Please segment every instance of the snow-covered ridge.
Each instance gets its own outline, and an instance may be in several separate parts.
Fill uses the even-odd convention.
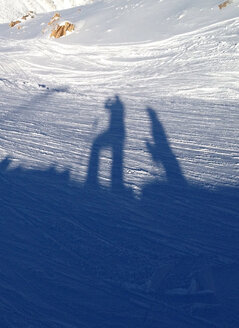
[[[84,5],[84,4],[92,2],[92,0],[33,0],[35,1],[27,0],[0,0],[0,23],[5,23],[11,20],[15,19],[19,16],[23,15],[30,10],[38,13],[64,9],[76,6]]]
[[[14,10],[21,10],[23,14],[32,9],[39,12],[43,10],[48,11],[54,11],[75,5],[81,4],[80,8],[76,7],[61,11],[60,12],[62,19],[69,21],[76,26],[75,33],[72,34],[67,42],[72,43],[90,44],[127,43],[157,41],[169,38],[175,35],[186,33],[220,22],[239,17],[239,2],[236,0],[225,7],[226,8],[219,9],[220,0],[203,0],[199,2],[194,0],[189,3],[187,0],[171,0],[169,6],[169,2],[165,0],[130,0],[126,1],[118,0],[81,0],[68,2],[60,0],[54,1],[37,1],[33,6],[27,1],[17,2],[13,2],[12,9],[5,4],[3,8],[13,15]],[[6,25],[0,27],[0,37],[15,39],[20,39],[45,38],[50,36],[42,33],[52,16],[52,12],[50,13],[40,14],[33,20],[26,23],[21,31],[13,31]],[[15,16],[16,19],[21,16]]]

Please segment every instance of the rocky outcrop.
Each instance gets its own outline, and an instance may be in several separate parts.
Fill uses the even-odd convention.
[[[49,37],[58,38],[62,37],[68,34],[67,33],[67,32],[71,32],[75,30],[75,25],[67,21],[65,22],[60,21],[61,17],[61,15],[57,12],[56,12],[42,31],[42,33],[47,33],[45,32],[51,33]],[[34,18],[35,14],[31,11],[28,12],[28,13],[17,20],[15,21],[10,22],[9,26],[12,28],[13,27],[17,25],[17,29],[21,29],[22,25],[18,24],[23,23],[30,18]]]
[[[224,8],[229,4],[233,2],[233,0],[227,0],[223,2],[224,3],[219,4],[218,8],[219,6],[219,9],[223,9]]]
[[[33,11],[29,11],[26,15],[23,16],[19,19],[15,21],[11,21],[9,24],[9,25],[11,28],[18,24],[23,23],[21,22],[25,21],[30,18],[34,18],[35,16],[34,12]],[[19,26],[18,27],[19,29]]]
[[[67,32],[71,32],[75,29],[75,25],[71,23],[67,22],[66,21],[64,25],[57,25],[55,29],[52,32],[50,36],[50,37],[59,38],[65,36]]]
[[[29,18],[34,18],[35,16],[34,12],[33,11],[29,11],[26,15],[22,16],[21,20],[27,20]]]
[[[9,24],[9,25],[11,28],[18,24],[19,24],[22,22],[19,20],[15,21],[11,21]]]
[[[53,16],[48,24],[48,26],[50,26],[54,24],[55,22],[59,20],[61,16],[60,15],[59,13],[55,13],[54,16]]]

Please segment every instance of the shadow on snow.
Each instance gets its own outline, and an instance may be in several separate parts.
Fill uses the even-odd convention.
[[[136,199],[131,191],[125,187],[123,178],[125,127],[124,116],[125,107],[117,95],[114,100],[108,100],[105,105],[110,117],[108,129],[94,140],[91,151],[86,182],[82,184],[71,180],[69,170],[59,173],[53,166],[46,170],[27,170],[21,167],[9,169],[11,159],[5,158],[0,164],[0,191],[1,197],[0,246],[0,327],[164,327],[236,327],[239,300],[238,285],[238,224],[237,219],[238,192],[237,188],[220,188],[212,190],[190,184],[185,180],[179,164],[170,146],[162,124],[152,108],[147,109],[151,125],[153,143],[147,142],[147,148],[154,162],[164,166],[167,181],[157,180],[143,187],[141,199]],[[100,153],[103,148],[110,148],[112,152],[111,188],[102,187],[98,181]]]

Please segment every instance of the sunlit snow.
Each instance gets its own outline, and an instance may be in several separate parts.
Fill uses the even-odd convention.
[[[0,327],[12,328],[29,327],[146,328],[180,328],[203,327],[236,328],[239,321],[238,198],[239,48],[239,4],[237,0],[220,9],[221,0],[169,0],[28,1],[0,0],[0,197],[1,201],[0,234]],[[57,11],[60,15],[58,23],[71,22],[76,29],[60,39],[49,38],[53,27],[48,24]],[[34,12],[34,18],[22,19],[30,10]],[[20,23],[11,28],[8,23],[20,19]]]

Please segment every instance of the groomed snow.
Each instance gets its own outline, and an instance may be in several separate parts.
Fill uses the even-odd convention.
[[[238,0],[220,11],[216,0],[191,1],[121,0],[82,2],[76,7],[60,10],[63,5],[69,7],[75,3],[56,2],[62,21],[69,21],[75,24],[76,30],[62,39],[50,39],[51,28],[47,25],[55,11],[49,2],[34,2],[34,9],[25,1],[13,1],[7,9],[5,0],[2,4],[7,16],[11,12],[17,15],[32,9],[37,12],[36,17],[20,24],[21,28],[10,28],[7,23],[0,25],[0,197],[1,204],[0,233],[0,327],[8,328],[35,327],[53,328],[64,327],[109,328],[142,327],[146,328],[237,327],[239,299],[238,260],[238,159],[239,29]]]

